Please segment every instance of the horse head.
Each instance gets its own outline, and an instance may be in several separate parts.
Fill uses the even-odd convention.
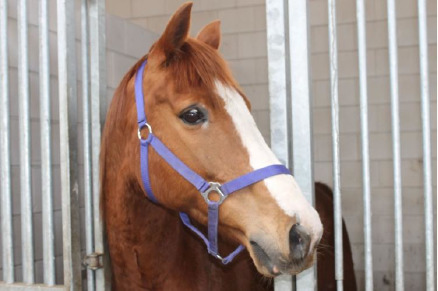
[[[234,78],[218,50],[221,37],[219,21],[212,22],[203,28],[195,38],[189,36],[190,19],[192,3],[186,3],[175,12],[162,35],[149,51],[142,81],[145,112],[154,134],[180,159],[190,168],[206,180],[223,183],[253,171],[279,162],[264,140],[250,112],[250,103]],[[316,249],[322,234],[322,225],[318,214],[305,198],[292,175],[281,174],[273,176],[244,188],[229,196],[219,208],[219,235],[227,240],[244,245],[248,250],[259,272],[267,276],[272,276],[282,273],[295,274],[312,265],[315,257]],[[207,203],[195,188],[178,174],[152,149],[149,153],[149,168],[151,188],[160,204],[170,209],[187,213],[190,217],[202,225],[207,225],[208,219]],[[212,192],[209,199],[215,200],[218,193]],[[138,167],[138,184],[143,185]],[[147,137],[147,129],[140,134]]]

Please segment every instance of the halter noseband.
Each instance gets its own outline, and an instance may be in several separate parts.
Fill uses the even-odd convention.
[[[192,224],[189,217],[186,213],[180,212],[180,217],[184,225],[186,226],[199,236],[205,243],[210,254],[221,260],[222,264],[228,264],[231,260],[245,248],[241,244],[231,253],[224,258],[219,254],[218,247],[218,236],[217,232],[218,224],[218,214],[219,207],[228,196],[232,193],[269,177],[281,174],[286,174],[290,175],[290,171],[283,165],[272,165],[259,169],[253,171],[223,184],[215,182],[208,182],[192,170],[186,165],[165,146],[152,132],[152,128],[147,122],[144,109],[143,80],[143,75],[147,60],[145,60],[136,73],[135,86],[135,93],[138,122],[138,137],[140,141],[140,158],[141,174],[147,197],[154,202],[159,203],[152,191],[149,178],[148,155],[148,151],[149,145],[177,172],[195,187],[201,194],[205,200],[208,206],[208,238],[197,228]],[[209,199],[209,193],[214,192],[219,193],[220,201],[214,201]],[[141,138],[141,129],[148,128],[149,133],[146,139]]]

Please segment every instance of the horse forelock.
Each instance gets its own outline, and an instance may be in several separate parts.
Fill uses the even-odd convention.
[[[216,82],[219,81],[224,84],[237,90],[243,97],[248,106],[250,104],[235,80],[227,64],[218,51],[207,44],[194,38],[188,38],[180,48],[174,52],[172,56],[161,61],[159,65],[159,69],[166,73],[170,82],[172,82],[175,93],[180,93],[189,92],[193,89],[198,89],[205,92],[216,93]],[[208,98],[210,103],[215,106],[221,103],[220,97],[215,94],[207,94]],[[154,50],[153,48],[150,55],[154,55]],[[159,46],[155,49],[159,50]]]
[[[218,80],[229,85],[236,86],[236,84],[225,62],[216,50],[213,49],[204,43],[189,37],[179,50],[175,51],[174,55],[163,63],[163,67],[169,71],[175,83],[176,90],[183,90],[189,87],[199,87],[209,89],[215,89],[215,80]]]

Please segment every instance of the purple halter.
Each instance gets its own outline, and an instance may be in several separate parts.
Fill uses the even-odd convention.
[[[271,165],[243,175],[222,185],[215,182],[208,182],[192,170],[186,165],[165,146],[157,137],[153,135],[151,126],[147,122],[144,109],[143,80],[144,71],[147,60],[145,60],[137,72],[135,82],[135,93],[137,109],[138,123],[138,137],[140,141],[140,153],[141,175],[148,198],[157,204],[158,202],[152,191],[149,178],[148,159],[148,151],[149,145],[176,171],[195,187],[201,194],[205,200],[208,206],[208,238],[198,229],[192,224],[189,217],[186,213],[180,212],[180,217],[184,225],[186,226],[199,236],[205,243],[210,254],[221,260],[222,264],[228,264],[231,260],[245,248],[241,244],[231,253],[224,258],[219,255],[218,246],[218,236],[217,232],[218,224],[218,213],[219,207],[230,194],[243,188],[272,176],[282,174],[290,174],[290,172],[284,165]],[[213,201],[208,198],[210,192],[214,192],[218,193],[220,197],[220,201]],[[146,127],[149,132],[147,139],[143,139],[141,135],[141,130]]]

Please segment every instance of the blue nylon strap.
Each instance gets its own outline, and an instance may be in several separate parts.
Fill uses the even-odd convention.
[[[217,255],[218,253],[218,238],[217,234],[218,224],[218,217],[219,217],[218,213],[219,203],[214,201],[208,201],[208,232],[209,250],[213,255]]]
[[[188,215],[186,213],[182,212],[179,213],[179,214],[182,221],[184,225],[188,227],[190,229],[202,239],[209,250],[209,242],[208,240],[203,233],[192,224],[190,219]]]
[[[146,190],[147,195],[154,203],[158,204],[158,201],[154,195],[151,188],[148,167],[149,167],[148,158],[148,147],[151,137],[152,139],[152,134],[149,134],[148,138],[146,140],[142,140],[140,141],[141,145],[140,148],[141,174],[145,190]]]
[[[200,237],[204,242],[207,247],[209,253],[214,256],[216,257],[219,255],[218,252],[214,253],[211,249],[212,248],[210,243],[206,236],[198,229],[192,224],[190,219],[188,215],[186,213],[180,212],[180,216],[181,220],[186,227],[187,227]],[[221,262],[225,265],[231,262],[239,253],[245,249],[244,245],[239,245],[234,251],[224,258],[221,259]]]
[[[161,157],[176,171],[195,187],[199,191],[203,192],[209,188],[209,183],[196,173],[188,167],[177,157],[157,138],[153,134],[149,134],[151,138],[150,144]]]
[[[143,85],[143,77],[144,71],[147,61],[144,61],[137,71],[135,81],[135,93],[137,112],[137,121],[140,128],[142,128],[145,124],[147,122],[144,108],[145,108],[144,104]]]
[[[291,175],[290,171],[284,166],[280,164],[272,165],[252,171],[222,185],[221,188],[222,192],[226,195],[228,195],[236,191],[246,187],[250,185],[265,179],[269,177],[281,174],[286,174]]]
[[[239,245],[235,250],[226,257],[222,259],[222,263],[225,265],[231,262],[239,253],[245,249],[246,248],[242,245]]]

